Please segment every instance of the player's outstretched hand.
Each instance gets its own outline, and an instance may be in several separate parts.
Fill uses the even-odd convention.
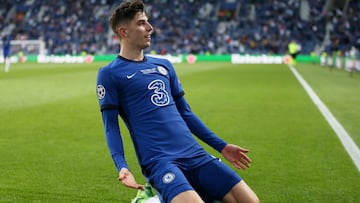
[[[135,179],[131,172],[126,168],[122,168],[119,173],[119,175],[118,180],[122,182],[122,184],[126,186],[127,187],[135,189],[139,189],[144,190],[146,186],[138,184]]]
[[[245,154],[249,152],[249,150],[247,149],[242,148],[236,145],[231,144],[227,144],[221,152],[222,155],[235,167],[239,169],[245,169],[250,167],[250,163],[253,161]]]

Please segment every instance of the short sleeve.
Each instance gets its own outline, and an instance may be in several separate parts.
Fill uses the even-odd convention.
[[[96,90],[98,98],[101,111],[105,110],[106,109],[118,109],[119,100],[117,87],[111,74],[110,70],[102,68],[98,70]]]

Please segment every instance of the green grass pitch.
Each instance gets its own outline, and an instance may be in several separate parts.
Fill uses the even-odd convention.
[[[252,167],[247,171],[237,171],[255,191],[263,202],[360,202],[360,174],[345,151],[334,133],[291,72],[285,65],[234,65],[227,63],[198,63],[193,65],[185,64],[174,64],[186,93],[185,96],[195,113],[215,132],[226,141],[251,149],[249,155],[253,160]],[[0,72],[0,202],[128,202],[136,195],[136,191],[122,186],[117,180],[117,173],[107,150],[95,89],[97,69],[107,63],[79,64],[34,64],[13,64],[9,73]],[[359,147],[360,143],[360,75],[356,74],[351,77],[345,71],[325,68],[319,66],[299,64],[297,69],[352,136]],[[143,184],[144,179],[141,175],[128,133],[121,122],[127,160],[138,181]],[[219,156],[215,151],[204,145],[210,153]]]

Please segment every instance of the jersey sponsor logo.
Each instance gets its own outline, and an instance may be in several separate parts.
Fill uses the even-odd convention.
[[[174,173],[169,172],[167,173],[163,176],[162,180],[165,184],[169,184],[169,183],[173,182],[173,181],[176,177]]]
[[[157,68],[158,70],[161,74],[166,76],[168,73],[168,71],[162,66],[158,66]]]
[[[98,99],[103,99],[105,97],[106,91],[104,86],[102,85],[97,85],[97,93]]]
[[[136,74],[136,72],[130,75],[125,76],[128,78],[126,79],[130,79],[133,78]]]
[[[148,89],[153,91],[153,93],[151,96],[151,101],[154,105],[159,106],[165,106],[169,104],[170,102],[170,98],[168,93],[165,88],[165,84],[162,80],[158,79],[156,79],[149,83],[148,88]]]

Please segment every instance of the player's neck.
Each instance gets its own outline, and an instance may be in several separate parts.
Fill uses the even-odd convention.
[[[143,50],[131,49],[121,48],[119,55],[122,57],[123,57],[129,60],[136,61],[142,61],[144,58]]]

